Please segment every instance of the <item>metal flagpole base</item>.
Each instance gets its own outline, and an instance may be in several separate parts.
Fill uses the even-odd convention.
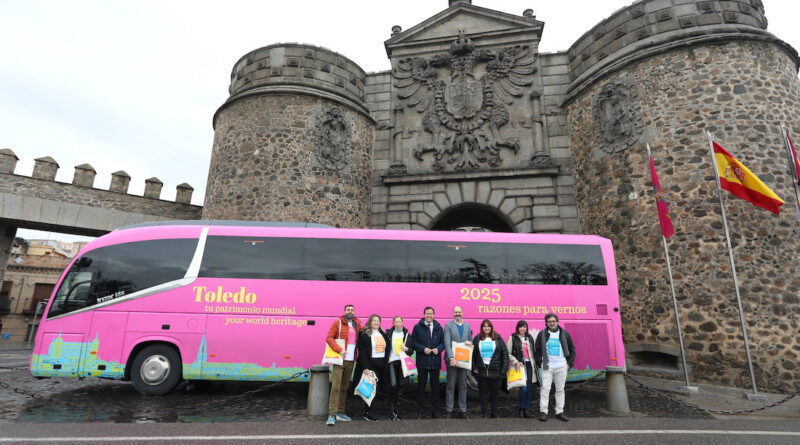
[[[754,401],[762,402],[766,403],[769,402],[769,398],[766,394],[761,394],[745,393],[745,398],[746,396],[747,400]]]
[[[678,388],[685,394],[690,396],[699,394],[699,390],[698,387],[694,386],[682,386]]]

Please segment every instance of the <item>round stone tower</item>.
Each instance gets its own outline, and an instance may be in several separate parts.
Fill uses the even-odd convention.
[[[245,55],[235,64],[231,75],[230,96],[215,114],[213,122],[215,134],[203,212],[203,219],[222,219],[312,222],[341,227],[369,227],[370,191],[374,123],[365,105],[365,72],[351,60],[327,49],[303,44],[277,44],[255,50]]]
[[[678,340],[645,143],[649,142],[677,233],[668,242],[692,379],[749,388],[750,381],[706,130],[787,202],[780,217],[758,208],[723,191],[759,390],[787,391],[800,388],[799,357],[800,227],[793,210],[796,204],[789,165],[779,127],[783,123],[800,139],[800,89],[797,51],[768,32],[761,0],[710,1],[642,0],[620,10],[590,30],[569,49],[571,82],[566,101],[578,203],[583,232],[612,238],[615,247],[629,366],[648,365],[679,370]]]

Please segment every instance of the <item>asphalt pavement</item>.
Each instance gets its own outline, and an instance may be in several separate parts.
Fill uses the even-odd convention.
[[[307,384],[282,384],[254,394],[249,392],[265,388],[264,382],[212,382],[183,385],[168,395],[160,397],[144,396],[137,393],[129,382],[94,379],[34,379],[27,370],[29,350],[0,350],[0,443],[95,443],[132,444],[173,442],[182,443],[365,443],[369,442],[455,444],[547,443],[638,444],[692,443],[715,444],[800,444],[800,401],[796,398],[781,407],[746,415],[716,417],[678,402],[654,395],[629,383],[627,391],[632,413],[621,415],[605,411],[604,382],[594,382],[583,386],[568,385],[566,413],[572,420],[566,423],[552,418],[547,422],[516,418],[517,398],[515,393],[500,395],[500,419],[481,419],[477,400],[470,400],[469,420],[415,419],[414,386],[407,387],[402,396],[401,415],[404,420],[394,422],[386,420],[388,409],[380,394],[376,402],[377,414],[384,419],[376,423],[361,421],[362,403],[354,397],[349,398],[347,408],[354,420],[327,427],[323,419],[306,416]],[[667,395],[699,405],[737,409],[758,406],[744,400],[739,390],[701,387],[701,396],[683,397],[675,393],[676,382],[636,377]]]

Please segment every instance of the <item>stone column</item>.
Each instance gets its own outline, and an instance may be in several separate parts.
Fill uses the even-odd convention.
[[[0,222],[0,283],[2,283],[7,264],[9,260],[11,250],[16,233],[18,227],[7,223]]]
[[[5,148],[0,150],[0,173],[6,173],[13,174],[15,169],[16,164],[19,158],[15,154],[10,148]]]
[[[403,114],[404,110],[402,106],[399,105],[394,108],[393,119],[393,125],[390,152],[390,154],[392,161],[389,171],[390,174],[407,174],[407,168],[402,157],[402,137],[404,129],[403,128]]]
[[[549,154],[545,148],[544,127],[544,117],[541,112],[541,93],[537,91],[533,91],[530,96],[532,116],[534,143],[534,153],[542,153]]]

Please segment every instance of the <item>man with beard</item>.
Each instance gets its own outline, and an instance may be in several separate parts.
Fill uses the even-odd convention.
[[[343,355],[343,365],[333,365],[329,406],[329,415],[326,423],[330,426],[334,425],[336,421],[348,421],[352,419],[345,414],[345,405],[350,381],[353,371],[356,358],[356,341],[358,333],[361,329],[360,321],[354,315],[354,306],[349,304],[344,307],[344,315],[335,321],[329,329],[326,340],[331,349]],[[345,340],[345,347],[341,348],[336,342],[336,338]]]

